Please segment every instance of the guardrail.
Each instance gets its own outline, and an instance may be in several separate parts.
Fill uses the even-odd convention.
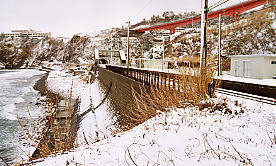
[[[152,86],[163,87],[168,88],[172,90],[177,90],[181,92],[183,92],[184,83],[181,74],[169,73],[158,71],[154,71],[143,69],[131,68],[127,69],[127,67],[106,65],[106,69],[108,70],[119,74],[142,83],[146,85]],[[220,88],[242,92],[260,96],[272,98],[276,98],[276,87],[274,86],[263,85],[241,82],[225,80],[216,80],[213,82],[220,81]],[[214,90],[213,87],[214,84],[210,84],[208,90],[209,94],[212,94]]]
[[[124,67],[107,65],[106,68],[106,69],[111,71],[122,75],[135,80],[142,83],[146,85],[153,86],[162,87],[160,86],[167,88],[181,91],[183,86],[183,82],[179,74],[169,73],[162,72],[158,71],[152,71],[143,69],[129,68]]]

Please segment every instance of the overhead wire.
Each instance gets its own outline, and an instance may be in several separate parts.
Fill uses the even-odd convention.
[[[231,0],[221,0],[217,2],[216,3],[209,7],[209,10],[215,9],[216,8],[229,1]],[[136,17],[140,14],[142,13],[140,12],[143,12],[145,8],[146,8],[151,4],[153,0],[149,0],[139,12],[136,12],[138,13],[134,16]]]
[[[219,0],[219,1],[215,3],[209,7],[209,11],[214,9],[232,0]],[[143,12],[145,8],[146,8],[151,4],[153,0],[149,0],[139,12],[136,12],[138,13],[134,16],[136,17],[140,14],[142,13],[140,12]],[[242,2],[242,0],[238,0],[240,1],[241,4]],[[197,15],[197,16],[201,16],[199,15],[201,14]]]
[[[241,2],[239,3],[243,3],[242,0],[238,0]],[[244,8],[244,4],[242,7]]]
[[[221,0],[217,2],[208,8],[210,9],[208,10],[211,10],[218,7],[227,2],[231,0]]]
[[[208,10],[211,10],[218,7],[227,2],[231,0],[221,0],[217,2],[208,8],[210,9]],[[245,2],[247,0],[239,0],[239,1],[241,4]]]
[[[136,17],[140,14],[142,13],[140,12],[143,12],[145,8],[146,8],[150,5],[153,0],[149,0],[139,12],[136,12],[138,13],[134,16]]]
[[[143,7],[144,8],[140,8],[142,9],[138,11],[137,14],[136,14],[133,16],[129,16],[129,20],[128,18],[129,22],[131,19],[132,21],[134,17],[135,18],[139,15],[151,4],[153,0],[149,0]]]

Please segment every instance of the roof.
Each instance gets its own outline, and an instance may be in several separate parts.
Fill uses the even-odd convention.
[[[251,55],[234,55],[229,57],[232,58],[247,58],[262,57],[275,57],[276,59],[276,54],[253,54]]]

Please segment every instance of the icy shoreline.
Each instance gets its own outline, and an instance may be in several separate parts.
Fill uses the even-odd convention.
[[[40,119],[43,115],[44,111],[43,106],[37,103],[37,100],[40,96],[38,91],[33,87],[36,83],[45,73],[37,70],[29,69],[8,69],[10,70],[4,69],[6,70],[0,70],[1,85],[0,96],[1,100],[0,105],[0,114],[1,122],[0,126],[2,134],[1,135],[0,155],[4,161],[10,164],[14,162],[23,160],[27,160],[32,153],[36,149],[33,146],[33,142],[28,139],[28,134],[32,135],[40,132]],[[32,125],[35,126],[35,131],[34,128],[30,128]],[[0,161],[0,165],[3,164],[1,159]]]
[[[275,134],[276,110],[275,106],[270,105],[244,99],[217,94],[217,102],[223,101],[227,103],[233,112],[237,111],[237,102],[245,107],[245,113],[241,114],[223,114],[219,112],[211,113],[199,111],[197,108],[173,108],[167,113],[163,113],[128,131],[114,135],[108,130],[108,113],[103,110],[93,113],[89,113],[82,123],[82,126],[78,133],[78,147],[65,154],[53,155],[36,164],[39,165],[73,165],[77,164],[88,165],[169,165],[272,165],[276,164]],[[73,96],[81,98],[80,109],[80,113],[86,110],[91,104],[96,105],[100,102],[102,95],[95,98],[94,94],[102,94],[96,91],[99,88],[97,84],[85,85],[81,80],[76,80],[73,84],[76,89],[72,90]],[[58,91],[65,95],[69,88],[73,77],[61,72],[57,72],[54,77],[49,77],[51,86],[52,90]],[[94,96],[93,104],[89,99]],[[58,86],[64,83],[64,86]],[[83,133],[86,133],[85,138]]]

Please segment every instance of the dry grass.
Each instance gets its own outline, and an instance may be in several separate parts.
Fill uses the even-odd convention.
[[[32,119],[30,114],[30,120],[29,125],[21,121],[18,121],[19,125],[22,129],[25,136],[30,142],[34,142],[32,146],[36,146],[36,150],[28,159],[33,160],[40,158],[46,157],[51,154],[60,153],[70,150],[73,146],[72,125],[70,117],[62,118],[57,118],[57,115],[64,111],[67,112],[72,112],[73,108],[72,103],[72,97],[65,101],[65,107],[60,107],[59,105],[61,100],[57,97],[53,98],[48,98],[47,102],[48,108],[47,113],[45,117],[42,121],[44,127],[41,133],[37,133],[35,124]]]
[[[208,90],[208,84],[212,82],[213,78],[214,72],[211,67],[205,70],[205,75],[194,76],[186,75],[182,74],[180,77],[181,81],[180,89],[174,90],[170,89],[167,87],[148,87],[144,86],[140,88],[140,91],[132,90],[134,98],[134,102],[129,109],[131,111],[126,114],[122,115],[128,120],[128,125],[125,129],[129,129],[142,123],[152,117],[153,117],[160,112],[165,112],[171,108],[176,107],[180,108],[184,108],[188,106],[198,106],[202,104],[202,101],[207,100],[210,96]]]
[[[37,156],[37,158],[45,157],[51,154],[58,152],[63,152],[68,150],[72,148],[73,146],[71,142],[72,138],[71,127],[71,119],[67,118],[60,120],[55,117],[60,111],[61,113],[61,109],[57,108],[53,113],[53,114],[47,117],[48,118],[48,122],[47,124],[44,138],[40,141],[40,143],[37,148],[37,149],[39,153]],[[68,104],[68,106],[66,106],[65,111],[71,111],[72,109],[71,104]],[[35,160],[36,156],[34,156]]]

